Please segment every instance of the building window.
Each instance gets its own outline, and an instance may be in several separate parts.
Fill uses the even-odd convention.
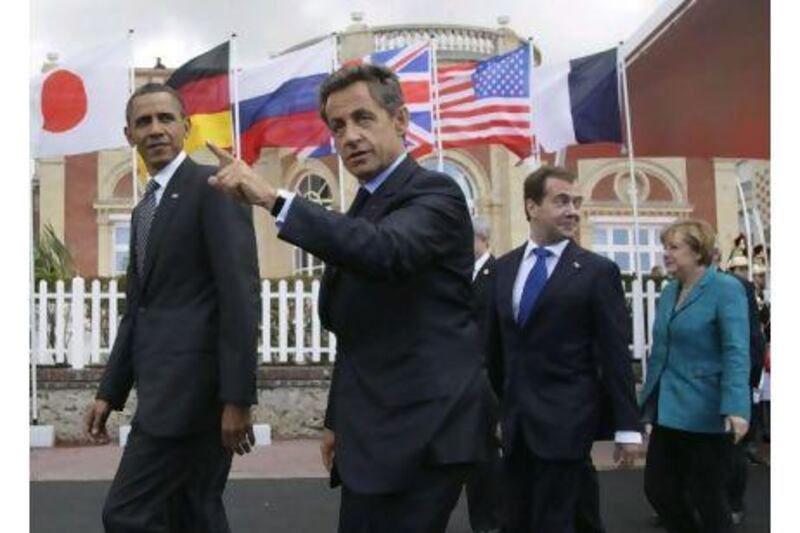
[[[329,185],[325,179],[318,175],[314,174],[309,174],[302,177],[298,182],[295,188],[295,192],[306,199],[311,201],[328,209],[332,208],[333,200],[333,196]],[[294,271],[295,275],[315,276],[320,276],[324,269],[324,265],[323,261],[311,254],[299,248],[295,248],[294,253]]]
[[[476,196],[473,181],[465,169],[452,161],[445,158],[443,162],[443,172],[453,179],[458,185],[465,197],[470,214],[475,214],[475,204]],[[435,157],[422,160],[421,165],[426,168],[432,170],[438,170],[438,159]]]
[[[112,276],[116,276],[126,275],[129,259],[130,227],[130,221],[115,221],[112,226],[111,268]]]
[[[634,225],[632,217],[613,219],[592,220],[593,227],[592,234],[592,251],[605,256],[614,261],[623,273],[634,273],[635,269],[634,230]],[[654,266],[663,266],[663,249],[660,239],[660,231],[673,220],[657,220],[647,219],[641,221],[639,225],[639,258],[642,274],[648,274]]]

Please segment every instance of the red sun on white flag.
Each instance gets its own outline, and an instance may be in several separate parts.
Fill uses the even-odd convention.
[[[53,157],[125,147],[127,142],[123,134],[125,123],[125,107],[130,91],[131,43],[126,37],[65,59],[53,70],[35,76],[31,81],[31,156],[36,157]]]
[[[46,131],[59,133],[72,129],[83,120],[87,112],[87,96],[84,84],[80,76],[68,70],[58,70],[49,74],[43,83],[41,95],[43,122],[43,127]]]

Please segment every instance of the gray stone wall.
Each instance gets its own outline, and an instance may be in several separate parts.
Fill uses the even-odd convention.
[[[261,367],[258,375],[259,402],[254,411],[254,422],[270,424],[273,438],[286,438],[318,436],[322,429],[329,385],[330,367],[326,366],[304,367]],[[79,370],[60,368],[38,368],[38,424],[54,425],[57,444],[75,444],[87,442],[82,433],[82,416],[87,405],[93,400],[102,368]],[[136,391],[132,390],[124,411],[112,413],[108,425],[109,434],[115,441],[119,434],[119,426],[129,423],[136,408]]]

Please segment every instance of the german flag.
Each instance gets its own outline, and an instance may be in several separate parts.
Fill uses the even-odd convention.
[[[175,70],[166,83],[180,93],[183,99],[187,114],[191,117],[192,128],[184,147],[188,154],[205,146],[205,142],[209,140],[222,148],[229,148],[233,145],[232,132],[231,102],[229,87],[229,73],[230,41],[226,42],[192,59]]]

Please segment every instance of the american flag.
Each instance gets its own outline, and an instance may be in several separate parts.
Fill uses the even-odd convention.
[[[439,92],[441,138],[443,149],[484,144],[502,144],[521,158],[530,156],[532,148],[530,73],[530,53],[526,45],[509,52],[480,62],[469,62],[442,66],[437,69]]]
[[[363,62],[383,65],[391,70],[398,76],[406,105],[409,111],[410,119],[409,127],[406,135],[406,144],[410,154],[416,158],[420,157],[432,151],[434,146],[433,121],[432,87],[431,48],[428,43],[423,42],[404,47],[374,53],[364,57]]]

